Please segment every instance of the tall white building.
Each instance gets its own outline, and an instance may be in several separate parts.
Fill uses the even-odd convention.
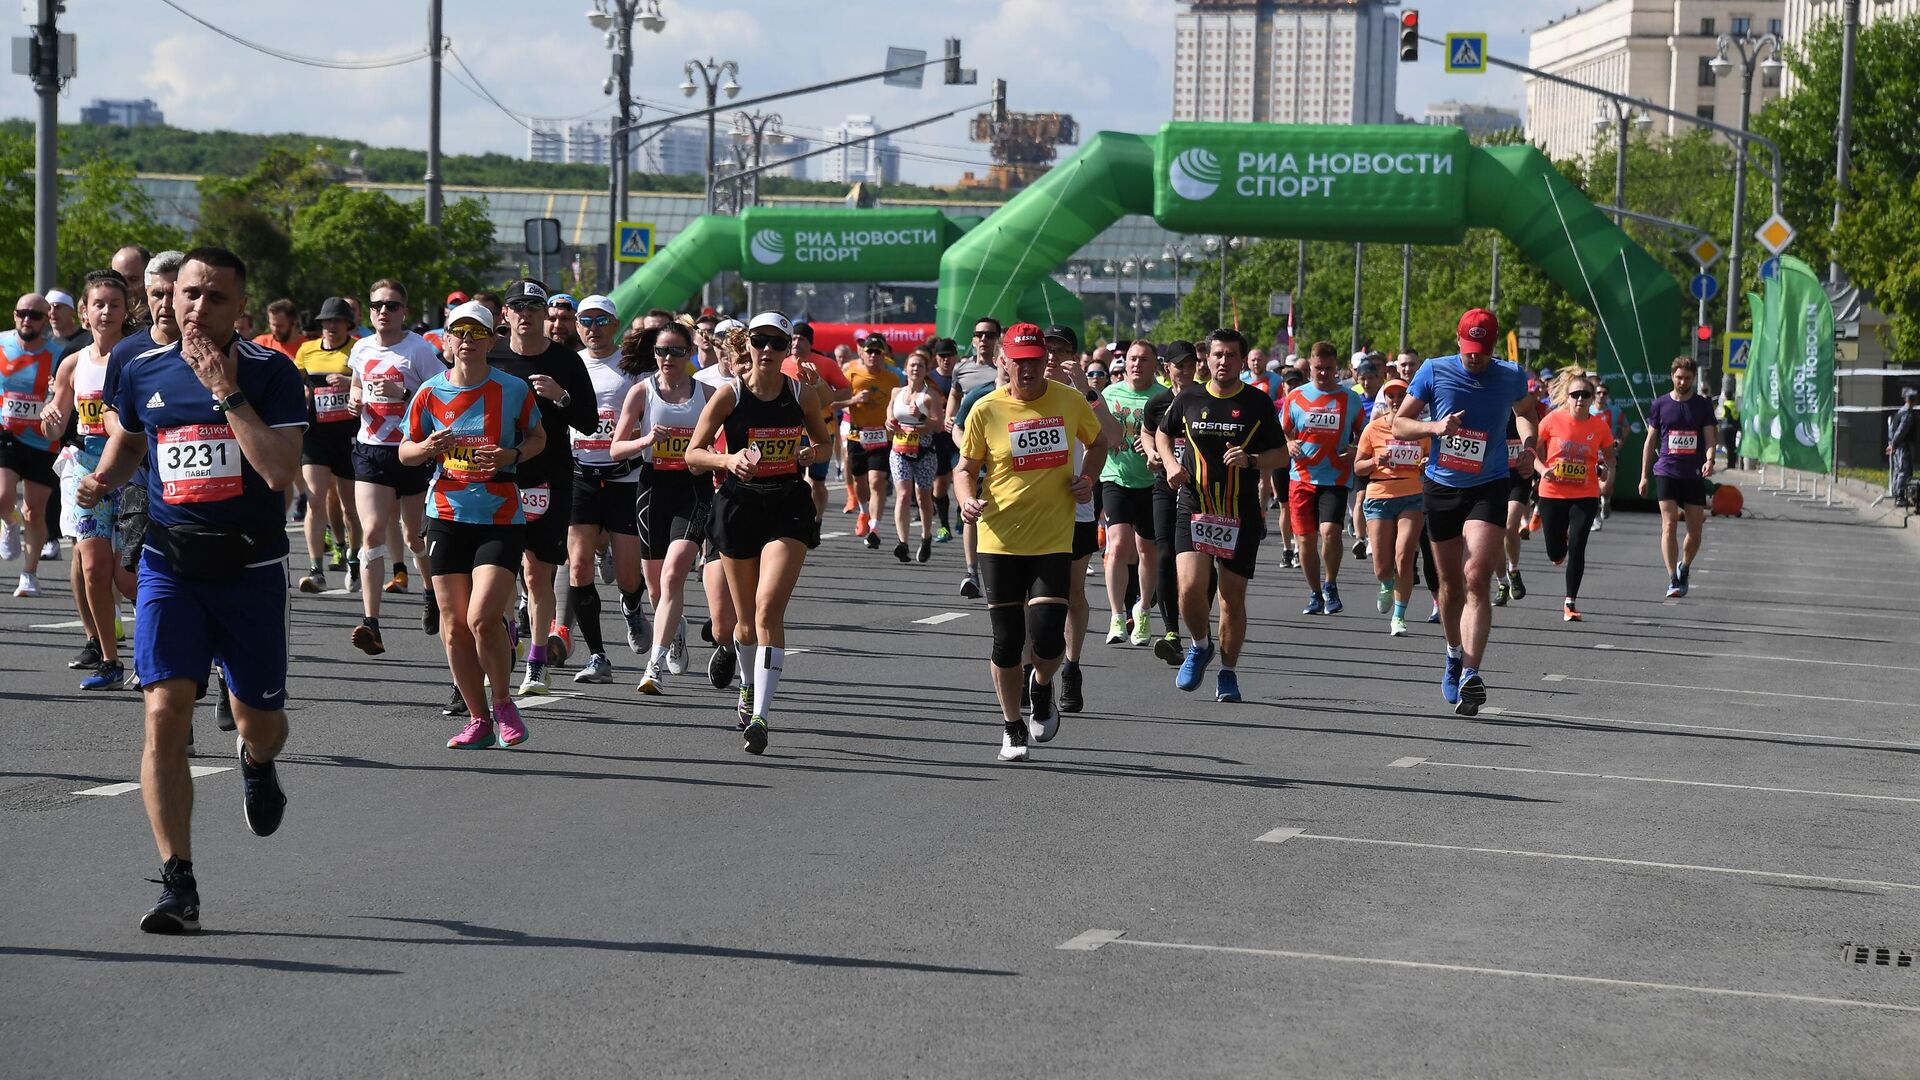
[[[1427,106],[1423,122],[1429,125],[1456,126],[1465,129],[1471,136],[1486,136],[1500,131],[1522,128],[1522,121],[1518,112],[1486,104],[1445,101]]]
[[[763,142],[762,161],[769,164],[779,162],[762,175],[802,179],[808,179],[808,166],[820,159],[811,159],[796,161],[792,159],[813,149],[812,145],[807,139],[791,136],[782,143]]]
[[[1397,56],[1398,0],[1182,0],[1175,21],[1173,120],[1293,123],[1396,123]]]
[[[566,159],[566,136],[558,121],[536,120],[529,125],[528,140],[528,160],[545,163],[563,163]]]
[[[1812,27],[1818,22],[1840,18],[1841,0],[1786,0],[1783,24],[1784,42],[1795,47],[1803,45]],[[1877,20],[1920,16],[1920,0],[1861,0],[1861,24],[1864,28]],[[1784,90],[1790,94],[1795,87],[1795,81],[1789,71],[1786,76]]]
[[[1737,67],[1728,77],[1717,77],[1708,64],[1716,56],[1718,35],[1759,37],[1783,32],[1785,0],[1609,0],[1550,23],[1530,33],[1528,66],[1729,125],[1739,125],[1740,83],[1737,55],[1729,53]],[[1528,76],[1524,79],[1527,95],[1527,138],[1557,160],[1585,158],[1597,139],[1594,121],[1602,106],[1597,95]],[[1779,76],[1763,73],[1755,63],[1751,109],[1754,114],[1781,92]],[[1681,134],[1695,127],[1677,118],[1655,116],[1652,130],[1669,135]]]
[[[869,138],[856,145],[837,148],[810,160],[819,163],[819,180],[840,183],[873,182],[891,184],[899,181],[899,157],[887,138]],[[823,137],[825,144],[832,145],[851,139],[871,135],[879,129],[871,115],[852,114],[842,124],[825,130]]]

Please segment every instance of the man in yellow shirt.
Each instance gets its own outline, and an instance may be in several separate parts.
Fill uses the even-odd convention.
[[[1007,329],[1000,350],[1013,370],[1007,387],[990,393],[975,406],[965,424],[955,481],[964,520],[976,524],[982,576],[992,628],[991,673],[1005,723],[1000,760],[1026,761],[1029,741],[1050,741],[1058,730],[1059,712],[1054,703],[1052,681],[1065,653],[1076,504],[1089,501],[1107,454],[1099,423],[1082,392],[1046,379],[1048,352],[1039,326],[1023,322]],[[1020,671],[1030,642],[1034,664],[1029,686],[1030,712],[1024,722],[1020,715]],[[1073,466],[1075,441],[1087,448],[1076,472]],[[984,491],[976,479],[985,470]]]

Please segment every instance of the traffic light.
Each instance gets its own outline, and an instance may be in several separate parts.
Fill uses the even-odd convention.
[[[1693,354],[1696,365],[1703,372],[1711,365],[1713,357],[1713,343],[1714,331],[1710,325],[1701,325],[1696,328]]]
[[[1400,18],[1399,45],[1399,58],[1401,62],[1411,63],[1418,61],[1419,35],[1419,11],[1410,9],[1403,12]]]
[[[961,56],[961,39],[948,37],[945,41],[945,54],[944,81],[946,85],[960,85],[962,81]]]
[[[992,104],[991,108],[992,122],[997,125],[1006,123],[1008,116],[1008,112],[1006,100],[1006,81],[1002,79],[994,79],[992,83]]]

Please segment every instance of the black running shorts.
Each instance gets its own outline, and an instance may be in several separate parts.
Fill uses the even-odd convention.
[[[521,565],[525,526],[467,523],[428,518],[424,529],[429,569],[433,575],[470,575],[476,566],[494,566],[517,572]]]
[[[1467,521],[1483,521],[1504,529],[1507,515],[1507,506],[1512,485],[1509,479],[1505,477],[1471,487],[1459,488],[1439,483],[1423,475],[1423,492],[1428,534],[1433,542],[1439,543],[1461,538]]]

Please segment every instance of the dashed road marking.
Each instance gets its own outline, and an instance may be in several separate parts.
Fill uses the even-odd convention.
[[[1736,727],[1633,720],[1541,712],[1510,712],[1500,707],[1488,706],[1480,710],[1481,715],[1505,715],[1518,719],[1546,719],[1722,733],[1780,737],[1858,744],[1909,747],[1920,746],[1920,741],[1891,740],[1761,729],[1748,729]]]
[[[1845,792],[1661,778],[1627,775],[1446,762],[1420,758],[1403,758],[1390,763],[1388,767],[1406,767],[1411,764],[1426,764],[1431,766],[1569,777],[1741,790],[1768,793],[1794,794],[1909,803],[1920,803],[1920,798]]]
[[[1838,703],[1859,704],[1892,707],[1920,708],[1920,700],[1908,701],[1888,701],[1736,688],[1711,687],[1682,684],[1669,684],[1561,675],[1546,675],[1543,681],[1566,681],[1612,685],[1626,685],[1654,689],[1694,690],[1708,692],[1798,699]]]
[[[142,785],[137,782],[114,783],[71,792],[75,795],[96,796],[116,796],[138,790]],[[232,771],[234,766],[197,766],[189,766],[190,777],[196,778]]]
[[[912,621],[916,624],[931,625],[940,625],[966,617],[967,612],[954,612],[950,611]]]
[[[1421,757],[1402,757],[1389,763],[1388,767],[1395,768],[1409,768],[1426,762],[1428,759]]]

